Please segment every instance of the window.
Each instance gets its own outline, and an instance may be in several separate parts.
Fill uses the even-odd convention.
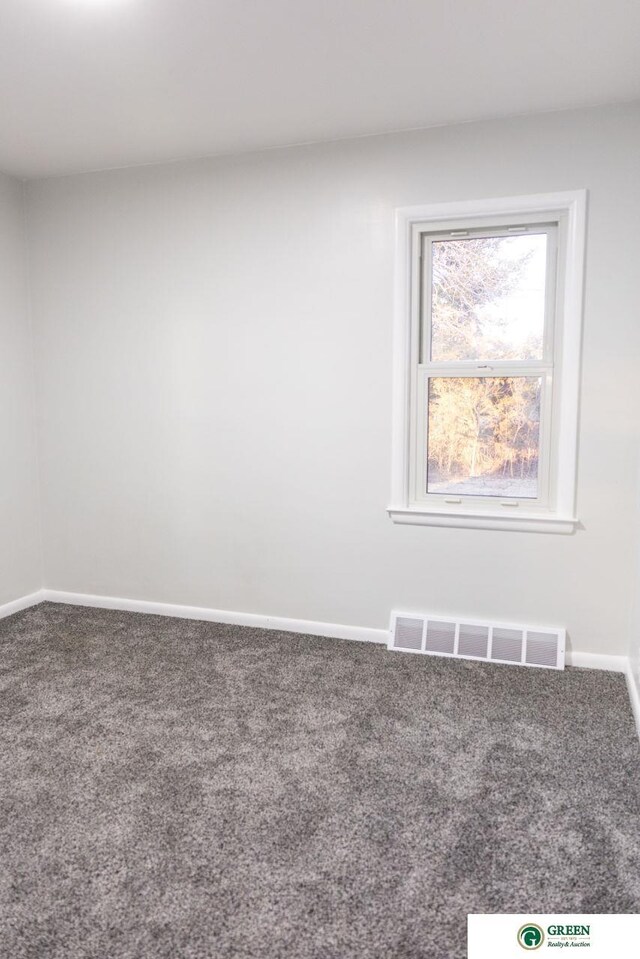
[[[582,276],[586,195],[582,192],[447,205],[398,211],[393,501],[388,513],[397,522],[565,532],[573,532],[577,522],[574,512]]]

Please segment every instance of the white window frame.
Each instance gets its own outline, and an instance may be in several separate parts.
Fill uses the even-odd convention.
[[[387,513],[396,523],[490,529],[570,533],[579,525],[575,510],[583,285],[587,191],[578,191],[448,203],[397,209],[396,214],[396,272],[392,470],[392,499]],[[547,264],[547,304],[545,312],[546,353],[541,362],[490,361],[491,373],[481,373],[480,362],[438,364],[420,361],[421,335],[422,248],[425,237],[456,231],[485,229],[489,231],[536,224],[553,225],[556,242],[549,246]],[[425,384],[439,369],[460,375],[511,375],[515,371],[543,377],[543,401],[541,415],[541,459],[538,498],[534,501],[482,496],[456,496],[423,492],[426,459]]]

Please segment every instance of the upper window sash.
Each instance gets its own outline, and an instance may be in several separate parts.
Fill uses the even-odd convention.
[[[511,229],[507,226],[481,229],[461,229],[433,232],[419,225],[414,231],[415,256],[418,266],[419,287],[416,292],[416,304],[419,310],[418,325],[418,363],[442,371],[457,369],[479,370],[479,376],[488,367],[495,370],[546,370],[554,365],[554,322],[556,302],[556,280],[558,253],[558,227],[556,223],[538,223],[534,221]],[[500,238],[511,239],[519,236],[544,236],[546,243],[545,272],[545,286],[542,329],[542,348],[539,356],[522,359],[498,359],[488,354],[484,356],[479,349],[477,357],[444,359],[432,356],[433,338],[432,308],[433,304],[433,280],[432,271],[434,243]]]

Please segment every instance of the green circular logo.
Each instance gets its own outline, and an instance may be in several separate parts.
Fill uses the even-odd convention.
[[[517,939],[519,944],[523,949],[530,950],[538,949],[543,943],[544,939],[544,933],[541,927],[533,923],[527,923],[520,928],[517,935]]]

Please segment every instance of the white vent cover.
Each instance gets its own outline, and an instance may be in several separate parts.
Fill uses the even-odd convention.
[[[566,630],[558,628],[526,626],[484,622],[473,618],[455,619],[426,614],[414,614],[394,612],[391,618],[389,649],[417,653],[557,669],[564,669]]]

